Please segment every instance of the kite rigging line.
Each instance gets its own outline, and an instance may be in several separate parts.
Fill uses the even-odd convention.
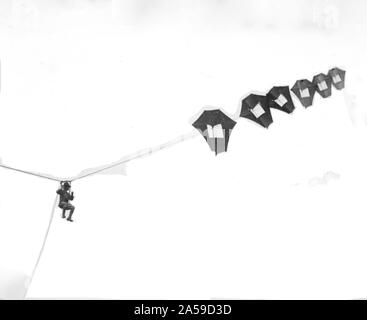
[[[71,178],[65,178],[53,177],[49,175],[37,173],[16,168],[1,164],[0,165],[2,168],[15,171],[45,179],[59,182],[68,181],[72,182],[80,179],[100,173],[107,170],[121,165],[136,159],[142,158],[149,155],[177,144],[188,140],[200,135],[194,131],[191,133],[181,135],[174,139],[162,144],[146,149],[141,150],[126,156],[122,158],[118,161],[107,165],[101,166],[89,172],[84,174],[80,174]]]
[[[32,282],[37,269],[46,244],[51,226],[53,219],[55,211],[58,198],[58,195],[56,195],[53,205],[48,225],[41,248],[39,253],[34,267],[28,282],[27,285],[23,299],[24,298],[25,298],[27,294],[29,289]]]
[[[200,134],[194,131],[190,133],[180,136],[165,143],[147,149],[143,149],[137,152],[131,154],[124,157],[118,161],[105,166],[99,168],[87,173],[79,175],[70,179],[66,179],[64,180],[72,182],[107,170],[121,165],[136,159],[142,158],[149,155],[177,144],[186,141],[195,137]]]
[[[63,180],[55,177],[52,177],[47,175],[36,173],[29,171],[24,170],[15,168],[13,167],[7,166],[3,164],[0,164],[0,167],[10,170],[16,171],[22,173],[34,176],[46,179],[60,182]]]

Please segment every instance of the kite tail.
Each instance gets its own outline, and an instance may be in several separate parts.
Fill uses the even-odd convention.
[[[27,294],[30,287],[35,274],[40,261],[42,255],[45,248],[46,243],[49,233],[50,229],[53,219],[58,199],[58,195],[56,195],[53,205],[48,225],[40,251],[38,255],[37,260],[34,267],[28,282],[26,288],[23,299],[25,299]]]

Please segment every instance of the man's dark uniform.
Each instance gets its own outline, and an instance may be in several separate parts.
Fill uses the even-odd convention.
[[[69,210],[69,215],[67,219],[67,220],[72,222],[72,216],[75,209],[75,207],[68,201],[72,201],[74,199],[74,195],[72,191],[70,194],[70,183],[66,182],[64,182],[61,186],[61,188],[57,190],[57,194],[61,195],[60,196],[59,201],[59,208],[63,209],[62,215],[62,219],[63,218],[67,217],[65,215],[66,210]]]

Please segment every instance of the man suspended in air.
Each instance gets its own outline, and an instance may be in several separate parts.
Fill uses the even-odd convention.
[[[75,207],[70,203],[68,202],[74,200],[74,193],[70,191],[71,186],[69,182],[65,181],[67,182],[61,182],[61,188],[57,190],[57,194],[59,194],[59,208],[63,209],[62,214],[62,218],[66,218],[65,214],[68,209],[69,211],[69,215],[67,219],[68,221],[73,222],[72,217]]]

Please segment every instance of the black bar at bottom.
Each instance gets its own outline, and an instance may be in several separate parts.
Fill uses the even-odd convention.
[[[354,312],[360,314],[360,307],[367,308],[367,300],[317,301],[306,301],[296,300],[290,301],[282,300],[278,301],[274,300],[25,300],[21,301],[3,300],[0,303],[0,309],[3,315],[0,319],[13,319],[18,313],[23,313],[28,316],[33,315],[50,319],[50,316],[65,317],[73,317],[80,316],[84,319],[89,316],[95,319],[183,319],[187,318],[196,319],[212,319],[245,319],[249,316],[258,319],[265,317],[277,317],[297,319],[301,316],[311,318],[323,316],[329,317],[335,314],[339,317],[345,315],[350,319]],[[51,310],[51,314],[45,310]]]

